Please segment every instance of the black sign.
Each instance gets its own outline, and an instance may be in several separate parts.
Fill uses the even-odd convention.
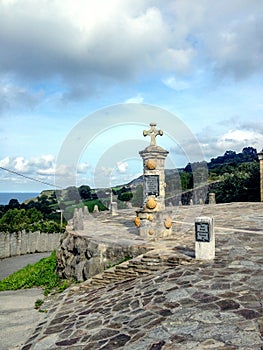
[[[154,195],[159,196],[159,175],[145,175],[145,179],[146,191],[147,195]]]
[[[210,242],[210,236],[209,227],[209,223],[201,222],[196,222],[195,225],[195,231],[196,241],[199,242]]]

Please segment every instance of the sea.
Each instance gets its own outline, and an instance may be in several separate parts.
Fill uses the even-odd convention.
[[[37,197],[40,193],[38,192],[0,192],[0,205],[6,205],[9,203],[10,199],[16,199],[18,200],[20,204],[24,202],[26,200]]]

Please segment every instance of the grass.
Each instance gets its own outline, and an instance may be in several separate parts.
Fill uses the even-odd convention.
[[[40,261],[32,265],[28,265],[24,268],[1,280],[0,283],[0,291],[9,290],[16,290],[24,288],[25,289],[35,287],[40,287],[44,289],[44,295],[48,295],[52,291],[61,292],[70,286],[68,280],[63,280],[58,277],[55,272],[57,262],[55,250],[49,257],[41,259]]]

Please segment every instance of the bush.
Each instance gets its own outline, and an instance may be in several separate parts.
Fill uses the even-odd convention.
[[[9,290],[16,290],[24,288],[40,287],[44,288],[44,294],[46,295],[52,291],[52,290],[56,290],[60,292],[67,288],[69,285],[68,281],[62,280],[55,273],[57,262],[56,254],[54,250],[50,257],[41,259],[39,262],[33,265],[28,265],[24,268],[20,270],[0,281],[0,291]]]

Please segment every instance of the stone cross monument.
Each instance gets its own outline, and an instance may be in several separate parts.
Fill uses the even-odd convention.
[[[165,150],[156,144],[156,138],[158,135],[163,136],[163,130],[156,130],[156,123],[151,123],[149,131],[143,130],[143,136],[150,136],[150,145],[140,152],[139,153],[143,160],[143,205],[142,209],[136,212],[135,224],[138,228],[139,234],[145,238],[156,240],[165,237],[170,236],[172,232],[172,221],[168,212],[165,207],[165,180],[164,167],[165,159],[169,152]]]
[[[150,146],[151,145],[157,146],[156,145],[156,136],[158,135],[162,136],[163,135],[163,131],[162,130],[158,130],[154,127],[156,127],[156,124],[154,123],[150,123],[150,130],[146,131],[145,129],[143,132],[143,136],[150,136],[151,138]]]

